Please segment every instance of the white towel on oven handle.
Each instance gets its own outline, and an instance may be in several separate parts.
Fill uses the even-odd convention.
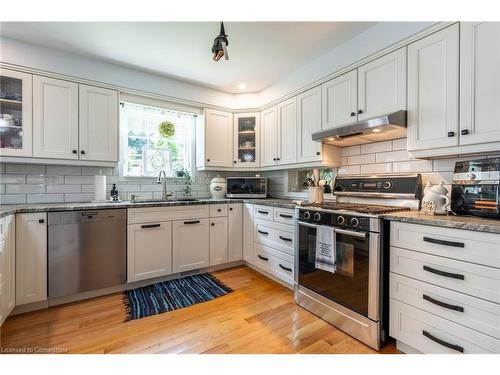
[[[330,272],[335,274],[336,268],[336,237],[335,233],[334,228],[327,226],[320,226],[317,228],[316,245],[316,251],[315,268]]]

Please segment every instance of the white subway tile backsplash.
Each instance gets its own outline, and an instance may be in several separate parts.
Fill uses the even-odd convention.
[[[47,172],[45,172],[49,175],[65,175],[63,176],[71,175],[75,175],[77,176],[82,174],[82,167],[77,166],[55,165],[48,165],[47,168]]]
[[[377,153],[376,156],[376,162],[379,163],[386,163],[391,162],[404,161],[411,160],[410,154],[405,150],[401,150],[397,151],[394,151]]]
[[[25,175],[9,174],[4,174],[0,175],[0,183],[5,184],[24,184],[26,180]]]
[[[453,171],[457,159],[437,159],[433,161],[434,165],[433,171]]]
[[[45,193],[45,186],[43,185],[39,185],[19,184],[10,184],[6,186],[6,193],[9,194],[24,194],[41,193]]]
[[[436,172],[424,173],[422,179],[424,184],[428,181],[430,181],[432,185],[433,184],[439,184],[442,180],[445,184],[449,185],[452,183],[453,179],[453,172],[449,171],[450,172]]]
[[[95,198],[94,194],[75,194],[68,193],[64,194],[64,202],[86,202],[91,201]]]
[[[115,174],[115,170],[114,168],[104,167],[91,167],[83,166],[85,167],[81,167],[81,175],[104,175],[108,176],[113,175]]]
[[[0,194],[5,194],[5,186],[7,185],[3,184],[0,184]]]
[[[363,174],[385,173],[391,173],[392,171],[392,163],[381,163],[379,164],[371,164],[361,165],[360,173]]]
[[[158,184],[154,183],[156,184],[145,184],[139,186],[141,187],[137,190],[148,192],[161,192],[163,188],[162,184]]]
[[[362,154],[364,155],[360,155],[350,156],[348,158],[348,163],[349,165],[366,164],[375,163],[375,154]]]
[[[360,174],[360,166],[358,165],[353,165],[351,166],[343,166],[338,169],[338,174],[341,175],[351,175]]]
[[[3,204],[22,204],[26,203],[26,195],[24,194],[4,194],[0,195],[0,203]]]
[[[5,171],[6,173],[19,174],[44,174],[45,172],[45,166],[43,165],[31,164],[6,164]]]
[[[26,203],[60,203],[64,202],[64,194],[27,194],[26,197]]]
[[[351,146],[342,148],[341,150],[341,154],[342,156],[346,156],[359,155],[360,153],[360,146],[358,145],[354,146]]]
[[[393,163],[393,171],[397,173],[422,172],[432,172],[432,160],[413,160],[411,161],[407,161],[397,162]]]
[[[94,176],[65,176],[65,184],[94,184],[95,182]]]
[[[407,148],[407,138],[400,138],[402,139],[397,139],[392,141],[392,149],[395,150],[406,150]]]
[[[382,142],[373,142],[375,143],[364,144],[360,146],[361,152],[361,154],[375,153],[388,151],[392,151],[392,141],[384,141]]]
[[[49,193],[80,193],[82,190],[82,185],[47,185],[46,188],[46,192]]]

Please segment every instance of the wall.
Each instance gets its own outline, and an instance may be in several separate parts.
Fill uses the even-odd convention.
[[[121,199],[130,199],[131,194],[138,195],[138,199],[156,199],[161,198],[162,185],[157,184],[155,178],[124,178],[119,176],[117,168],[86,167],[58,165],[14,164],[0,163],[0,204],[12,204],[61,202],[82,202],[94,200],[94,175],[99,174],[100,169],[107,177],[107,187],[108,197],[113,183],[117,184]],[[210,198],[209,188],[210,180],[218,174],[224,177],[228,175],[235,176],[243,176],[254,175],[249,172],[215,172],[199,171],[193,177],[192,196],[196,198]],[[184,179],[170,178],[167,184],[168,192],[175,192],[175,197],[183,197]]]
[[[234,95],[220,91],[196,85],[186,82],[111,63],[105,62],[58,50],[19,41],[8,38],[0,38],[0,62],[37,69],[83,79],[96,81],[131,89],[143,91],[169,97],[229,108],[233,108]],[[252,98],[245,97],[241,102],[246,103]]]

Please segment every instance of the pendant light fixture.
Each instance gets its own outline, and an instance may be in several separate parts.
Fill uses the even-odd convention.
[[[228,52],[227,51],[228,41],[227,36],[225,33],[224,25],[222,21],[220,24],[220,32],[218,36],[214,39],[214,42],[212,47],[213,59],[215,61],[219,61],[223,55],[225,58],[225,60],[229,60]]]

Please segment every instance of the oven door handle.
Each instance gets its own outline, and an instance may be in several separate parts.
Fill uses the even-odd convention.
[[[365,232],[359,232],[348,230],[335,228],[334,230],[335,232],[336,233],[348,235],[356,237],[365,238],[367,237],[367,233]]]
[[[298,225],[300,226],[304,226],[312,228],[316,228],[315,229],[319,227],[319,225],[311,224],[306,222],[298,221]]]

